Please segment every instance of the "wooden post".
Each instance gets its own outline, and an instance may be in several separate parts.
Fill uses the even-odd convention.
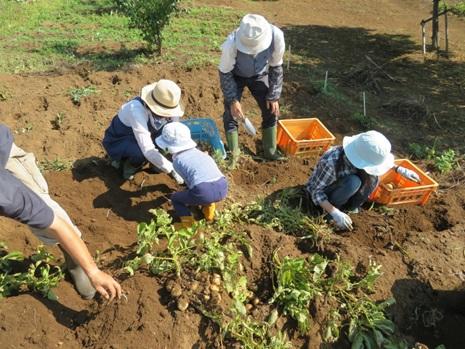
[[[448,56],[449,47],[448,36],[448,19],[447,8],[444,14],[445,26],[445,51]]]
[[[421,22],[422,37],[422,41],[423,53],[425,56],[426,52],[426,38],[425,27],[425,23],[423,22]]]
[[[432,22],[432,48],[436,50],[440,49],[439,48],[439,0],[433,0]]]

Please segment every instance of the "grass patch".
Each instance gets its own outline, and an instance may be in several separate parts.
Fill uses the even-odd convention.
[[[128,19],[113,8],[109,0],[67,0],[39,0],[32,2],[0,1],[0,20],[3,24],[0,28],[0,72],[13,73],[39,72],[52,70],[62,65],[73,65],[81,63],[89,63],[97,70],[115,70],[129,63],[146,63],[154,57],[147,55],[139,30],[128,28]],[[175,17],[163,33],[164,39],[165,54],[157,59],[173,61],[189,68],[215,62],[219,59],[220,46],[226,35],[239,23],[241,13],[231,9],[202,7],[192,7],[183,10]]]

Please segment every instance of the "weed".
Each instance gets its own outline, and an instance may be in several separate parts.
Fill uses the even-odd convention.
[[[423,159],[430,160],[434,158],[436,153],[435,145],[432,146],[434,147],[430,147],[416,143],[410,143],[409,146],[409,150],[412,155],[417,159]]]
[[[73,88],[69,90],[69,94],[74,105],[80,105],[82,97],[87,97],[93,94],[97,94],[97,89],[93,86],[85,86],[87,87],[77,88]]]
[[[70,161],[62,160],[57,158],[53,160],[50,160],[46,159],[39,162],[39,169],[42,171],[48,171],[59,172],[68,170],[72,168],[72,164]]]
[[[357,122],[360,126],[367,130],[373,129],[376,125],[376,121],[374,118],[364,114],[360,112],[355,112],[357,113],[352,114],[352,119]]]
[[[281,191],[276,198],[271,198],[264,200],[259,200],[243,206],[236,205],[231,208],[237,213],[236,219],[264,226],[282,232],[293,234],[307,240],[311,240],[318,247],[330,240],[332,229],[325,223],[321,217],[311,217],[302,211],[302,205],[303,199],[299,189],[292,188]]]
[[[64,121],[65,119],[65,114],[62,112],[58,112],[55,117],[54,120],[51,121],[53,131],[54,130],[62,130]]]
[[[0,101],[5,101],[11,97],[11,93],[10,95],[9,91],[2,87],[0,87]]]

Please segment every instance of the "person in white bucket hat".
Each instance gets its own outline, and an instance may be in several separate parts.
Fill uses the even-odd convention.
[[[215,215],[216,203],[222,200],[226,197],[228,190],[228,184],[226,179],[219,169],[212,157],[196,148],[196,143],[192,140],[189,128],[185,125],[179,122],[172,122],[164,127],[162,134],[154,140],[158,146],[172,154],[173,158],[173,167],[183,179],[189,189],[172,194],[171,199],[177,217],[181,221],[175,224],[176,229],[190,227],[194,222],[194,218],[188,206],[201,206],[204,216],[207,221],[212,221]]]
[[[141,91],[140,96],[134,98],[122,106],[117,114],[112,120],[110,126],[106,129],[103,141],[103,146],[111,159],[114,167],[122,170],[123,178],[129,179],[148,161],[157,169],[171,175],[180,184],[184,183],[182,179],[173,168],[172,163],[159,152],[155,146],[154,139],[161,134],[163,127],[171,121],[176,121],[184,115],[184,108],[181,101],[181,90],[177,84],[170,80],[161,79],[157,82],[144,86]]]
[[[366,201],[378,184],[378,178],[394,167],[396,171],[409,180],[419,182],[420,178],[414,171],[394,165],[394,157],[391,151],[391,143],[384,135],[376,131],[370,131],[352,136],[344,137],[342,146],[333,147],[326,151],[319,160],[307,184],[306,189],[315,205],[319,206],[331,216],[338,228],[348,230],[352,230],[352,221],[348,214],[341,211],[357,213],[360,208]]]
[[[280,111],[279,103],[283,82],[283,57],[285,49],[284,34],[280,29],[270,23],[262,16],[255,14],[247,14],[242,19],[239,27],[229,35],[223,44],[219,70],[221,88],[224,96],[224,108],[223,121],[228,147],[231,154],[231,164],[234,168],[240,156],[238,133],[238,121],[246,119],[242,110],[241,99],[244,88],[248,88],[260,107],[262,119],[262,140],[264,155],[268,160],[277,160],[282,159],[277,150],[276,143],[277,128],[276,126]]]

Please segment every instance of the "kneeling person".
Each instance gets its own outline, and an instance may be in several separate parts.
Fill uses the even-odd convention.
[[[318,162],[308,182],[306,189],[315,205],[319,206],[330,214],[338,228],[352,230],[352,221],[349,215],[340,210],[353,213],[358,212],[360,208],[367,200],[378,184],[380,177],[393,167],[399,174],[412,181],[419,182],[420,178],[414,171],[394,165],[394,157],[391,151],[391,144],[385,136],[376,131],[370,131],[349,137],[344,137],[342,146],[334,147],[325,152]]]
[[[184,180],[189,190],[174,193],[171,198],[176,214],[180,219],[182,227],[188,227],[192,225],[194,219],[188,206],[194,206],[198,205],[202,206],[202,211],[207,221],[211,221],[214,219],[216,203],[222,200],[226,197],[228,190],[228,184],[226,179],[219,169],[213,158],[206,153],[196,148],[196,143],[192,140],[189,128],[185,125],[179,122],[173,122],[166,125],[162,131],[162,135],[156,138],[156,143],[160,148],[165,149],[173,155],[173,166],[175,170]]]

